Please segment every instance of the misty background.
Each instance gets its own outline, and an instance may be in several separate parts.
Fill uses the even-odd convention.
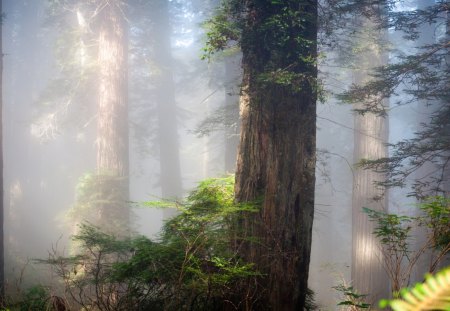
[[[5,0],[2,5],[6,16],[3,26],[4,80],[5,224],[5,245],[7,290],[13,294],[21,287],[53,281],[48,268],[31,263],[33,258],[46,258],[49,251],[56,247],[61,252],[70,252],[70,237],[76,230],[77,218],[72,210],[83,191],[83,186],[96,171],[97,137],[97,119],[95,77],[95,39],[88,21],[91,11],[76,1],[66,1],[64,6],[56,9],[46,0]],[[238,105],[240,78],[240,52],[232,50],[215,55],[211,60],[202,60],[205,32],[202,23],[213,14],[218,1],[195,0],[149,1],[127,1],[126,24],[128,36],[127,77],[129,160],[129,198],[131,231],[151,237],[157,234],[164,220],[173,215],[173,211],[141,207],[139,202],[164,198],[181,199],[203,179],[233,173],[239,137]],[[319,68],[328,92],[324,103],[318,105],[317,116],[318,165],[316,171],[316,206],[310,274],[310,284],[320,304],[333,306],[336,300],[332,285],[351,278],[352,250],[352,194],[355,175],[354,145],[355,133],[353,107],[339,103],[333,96],[349,87],[358,77],[352,68],[337,67],[332,53]],[[398,107],[392,111],[386,122],[386,135],[382,143],[411,137],[421,121],[422,108]],[[409,203],[404,198],[408,190],[391,191],[388,197],[389,210],[400,211]],[[392,30],[386,36],[404,49],[411,48]],[[384,57],[391,57],[387,50]]]

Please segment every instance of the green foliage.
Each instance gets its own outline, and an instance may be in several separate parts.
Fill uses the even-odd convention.
[[[293,90],[299,92],[306,84],[315,85],[316,81],[312,79],[310,75],[302,73],[298,73],[291,71],[288,69],[277,69],[277,70],[261,74],[259,76],[258,82],[264,85],[267,84],[274,84],[280,86],[289,87]]]
[[[89,224],[82,224],[78,233],[73,238],[79,245],[79,253],[68,258],[53,254],[43,262],[51,265],[67,286],[66,290],[72,298],[74,303],[87,309],[97,307],[101,309],[128,310],[203,310],[220,308],[227,304],[239,305],[237,298],[248,280],[257,278],[260,274],[255,269],[252,263],[245,262],[237,256],[232,247],[232,242],[240,232],[233,231],[233,225],[242,213],[250,213],[258,210],[254,204],[239,205],[234,203],[233,185],[234,177],[204,180],[188,197],[185,202],[171,202],[179,210],[178,215],[166,222],[158,239],[153,241],[145,237],[136,237],[129,239],[118,239]],[[152,206],[161,202],[143,204]],[[163,204],[169,206],[168,201]]]
[[[422,199],[431,194],[442,193],[446,190],[443,187],[448,177],[444,172],[449,162],[447,149],[450,144],[450,132],[448,129],[448,121],[450,118],[450,105],[444,105],[431,114],[428,123],[422,125],[421,130],[415,133],[415,137],[400,141],[394,144],[388,144],[393,151],[390,157],[375,159],[365,160],[360,163],[363,168],[373,170],[386,175],[387,179],[377,184],[387,187],[404,187],[416,171],[425,165],[430,165],[439,175],[431,174],[430,177],[413,180],[412,190],[410,195]]]
[[[242,296],[261,276],[252,263],[246,262],[239,257],[232,243],[237,239],[252,238],[241,236],[235,225],[244,214],[256,212],[258,203],[234,204],[234,175],[224,178],[203,180],[184,202],[144,202],[144,206],[174,207],[178,209],[178,214],[166,222],[158,238],[154,240],[141,236],[125,239],[102,232],[99,228],[87,223],[80,225],[78,232],[72,239],[78,244],[78,253],[69,257],[60,256],[54,251],[48,259],[39,261],[50,265],[66,286],[66,292],[72,307],[76,308],[109,310],[219,310],[230,307],[239,309],[243,305]],[[310,290],[307,294],[308,310],[315,310],[313,294]],[[258,306],[257,302],[258,296],[251,298],[246,297],[246,302],[264,311],[265,306]]]
[[[238,205],[234,203],[233,186],[234,176],[220,179],[211,179],[201,182],[197,188],[188,197],[186,202],[174,204],[180,213],[165,224],[158,243],[148,241],[136,246],[135,253],[131,260],[120,267],[122,277],[139,276],[143,270],[135,267],[156,267],[152,269],[146,268],[147,280],[156,280],[160,284],[172,284],[159,293],[159,298],[163,298],[167,307],[171,309],[177,309],[189,304],[202,309],[222,302],[227,297],[232,300],[233,292],[239,289],[239,281],[259,275],[251,263],[245,263],[232,251],[231,246],[233,236],[231,232],[232,224],[242,212],[252,212],[257,210],[252,204]]]
[[[341,22],[340,16],[350,19],[354,12],[370,19],[379,30],[392,29],[401,33],[413,48],[397,51],[390,49],[391,63],[372,69],[372,79],[358,85],[352,85],[349,90],[342,93],[339,98],[345,102],[353,104],[362,103],[356,111],[362,114],[371,113],[385,116],[390,112],[381,104],[383,100],[389,100],[392,109],[397,106],[412,105],[419,108],[424,121],[412,138],[404,139],[389,145],[391,151],[389,157],[366,160],[361,163],[364,167],[384,174],[387,178],[378,184],[387,187],[403,187],[413,182],[410,195],[422,199],[428,196],[445,193],[444,185],[448,182],[449,177],[446,171],[450,162],[449,154],[450,136],[448,121],[450,117],[449,91],[450,76],[447,69],[450,46],[448,42],[450,25],[448,1],[436,1],[421,9],[401,10],[397,0],[353,1],[328,0],[333,11],[335,23]],[[435,173],[424,176],[413,174],[423,167]],[[358,37],[360,30],[355,29],[352,37]],[[350,54],[354,60],[354,55]]]
[[[223,5],[218,8],[214,16],[205,22],[203,26],[206,30],[206,41],[203,50],[203,54],[201,58],[210,60],[215,53],[232,47],[231,42],[239,42],[241,35],[241,31],[237,22],[232,17],[233,13],[231,5],[223,1]]]
[[[431,259],[429,268],[430,273],[434,271],[442,260],[450,251],[450,199],[438,196],[436,197],[430,197],[424,202],[417,206],[423,213],[419,216],[413,217],[404,215],[392,214],[372,210],[365,208],[363,210],[368,216],[370,220],[376,222],[377,225],[373,233],[380,241],[383,247],[384,264],[392,283],[392,289],[394,294],[399,291],[401,287],[408,285],[411,272],[420,257],[428,250],[431,252]],[[424,242],[414,251],[409,242],[413,241],[413,230],[421,230],[426,234]]]
[[[431,197],[426,201],[418,206],[424,212],[424,216],[419,217],[419,221],[421,225],[426,227],[431,231],[432,243],[432,247],[436,249],[443,250],[448,249],[450,244],[450,198],[446,198],[441,196]]]
[[[380,307],[383,308],[390,307],[395,311],[412,311],[435,310],[450,310],[450,268],[446,268],[435,275],[427,275],[425,282],[416,284],[415,286],[409,289],[406,288],[401,290],[400,294],[402,299],[384,300],[380,302]]]
[[[447,254],[450,243],[450,228],[448,224],[450,223],[450,199],[440,196],[430,197],[424,202],[417,206],[422,211],[422,215],[415,217],[385,213],[363,208],[364,212],[367,213],[369,218],[373,221],[377,222],[377,226],[373,233],[379,238],[381,243],[391,249],[395,248],[397,252],[401,252],[402,256],[408,256],[409,248],[408,242],[411,238],[411,230],[415,227],[422,227],[427,230],[429,237],[429,247],[436,250],[444,250]]]
[[[42,286],[35,286],[30,288],[26,291],[24,295],[23,300],[20,304],[20,311],[37,311],[48,310],[47,305],[49,294],[48,290]]]
[[[353,310],[365,309],[369,309],[371,305],[367,303],[364,302],[364,298],[368,295],[362,294],[358,294],[352,286],[347,286],[343,284],[340,284],[340,285],[332,287],[334,289],[338,291],[343,296],[344,300],[341,301],[336,305],[341,306],[346,306]]]
[[[65,290],[70,300],[69,303],[79,308],[89,309],[93,307],[96,307],[102,310],[109,310],[114,307],[117,310],[127,310],[130,306],[127,293],[122,294],[121,291],[125,285],[114,281],[112,277],[114,271],[113,267],[116,262],[120,262],[129,258],[130,250],[128,240],[119,240],[111,235],[101,232],[99,228],[89,224],[85,223],[80,225],[78,233],[72,237],[73,241],[77,245],[76,254],[72,256],[62,256],[55,250],[49,254],[48,259],[42,260],[35,260],[39,263],[47,264],[51,266],[54,272],[61,280],[65,286]]]
[[[321,93],[322,89],[315,73],[317,64],[316,45],[316,34],[305,29],[314,24],[314,14],[310,13],[308,5],[300,6],[294,1],[276,1],[256,2],[252,4],[246,4],[241,1],[231,0],[224,0],[214,16],[204,24],[207,29],[207,36],[203,59],[208,59],[216,52],[232,46],[238,46],[244,50],[250,46],[255,46],[260,52],[260,63],[252,66],[260,72],[257,80],[264,87],[270,84],[287,89],[295,93],[305,88],[310,88],[312,92]],[[248,18],[249,14],[256,18]]]
[[[390,250],[394,250],[400,254],[400,256],[407,256],[409,247],[408,241],[410,238],[410,233],[412,228],[410,224],[415,218],[407,216],[402,216],[395,214],[390,214],[383,212],[375,211],[364,207],[363,210],[368,216],[371,221],[374,221],[378,224],[373,233],[377,237],[378,237],[382,245],[386,246]]]

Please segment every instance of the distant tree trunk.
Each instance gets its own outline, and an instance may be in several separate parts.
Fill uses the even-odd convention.
[[[352,235],[353,239],[352,256],[352,278],[353,286],[358,293],[370,295],[365,300],[375,305],[382,298],[389,297],[390,289],[387,275],[383,265],[383,259],[382,248],[378,238],[373,233],[376,226],[361,209],[365,207],[378,211],[387,211],[387,195],[384,195],[383,190],[376,186],[375,182],[384,180],[384,175],[368,170],[358,168],[354,170],[352,209]],[[386,144],[388,140],[388,123],[386,118],[370,113],[363,114],[355,114],[354,121],[354,162],[357,163],[363,159],[378,159],[388,156]],[[354,82],[358,84],[366,83],[369,78],[367,72],[373,67],[382,65],[384,61],[382,49],[377,41],[383,37],[379,33],[374,43],[362,42],[365,49],[359,59],[359,69],[355,69]],[[356,27],[364,27],[364,31],[372,32],[376,31],[373,23],[366,19],[361,18],[356,21],[361,24]],[[356,104],[355,109],[364,109],[364,103]],[[380,105],[387,106],[385,100]]]
[[[160,177],[162,196],[164,198],[174,198],[181,197],[182,193],[182,186],[179,153],[179,146],[177,114],[177,108],[175,98],[175,89],[172,69],[171,40],[171,28],[169,18],[168,5],[168,1],[164,0],[158,0],[153,2],[153,9],[151,13],[151,17],[156,26],[154,33],[154,61],[157,66],[158,74],[154,81],[155,93],[155,99],[157,104],[160,158]],[[164,217],[170,217],[174,212],[167,210]]]
[[[302,61],[308,58],[316,59],[317,17],[317,1],[254,1],[246,1],[244,26],[241,44],[243,55],[243,79],[240,106],[242,122],[237,164],[235,192],[237,202],[260,201],[260,212],[247,215],[242,224],[242,228],[248,236],[257,238],[258,243],[246,242],[238,248],[247,260],[256,264],[257,269],[263,273],[258,291],[265,306],[273,310],[304,310],[311,246],[311,234],[314,210],[316,113],[316,92],[314,83],[317,72],[315,64]],[[287,69],[290,76],[302,77],[298,90],[293,87],[295,82],[284,84],[270,79],[278,72]],[[299,47],[299,37],[310,42]],[[293,16],[303,16],[301,26]],[[283,24],[283,28],[274,27],[277,21]]]
[[[225,58],[225,109],[227,109],[226,116],[230,115],[230,120],[226,120],[228,125],[225,131],[225,172],[230,173],[236,170],[236,165],[237,151],[239,143],[239,98],[237,94],[236,72],[238,67],[236,63],[240,61],[240,56],[233,55]]]
[[[108,225],[114,222],[113,228],[127,226],[129,222],[129,211],[126,205],[129,193],[128,185],[129,173],[128,147],[129,143],[128,136],[127,69],[127,40],[126,23],[124,13],[124,8],[119,0],[110,0],[102,3],[103,7],[98,16],[99,20],[98,58],[99,70],[98,103],[97,142],[97,168],[99,176],[99,187],[101,199],[104,203],[100,204],[98,214],[99,221]]]

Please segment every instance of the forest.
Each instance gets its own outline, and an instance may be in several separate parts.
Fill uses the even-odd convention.
[[[1,21],[0,152],[0,311],[255,310],[393,310],[397,311],[450,310],[450,0],[0,0]]]

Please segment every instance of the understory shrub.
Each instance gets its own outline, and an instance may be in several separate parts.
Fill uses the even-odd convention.
[[[428,271],[422,271],[425,272],[434,273],[450,252],[450,199],[441,196],[429,197],[430,198],[417,205],[421,213],[417,216],[401,215],[376,211],[368,209],[364,209],[371,221],[376,222],[376,227],[373,233],[380,241],[382,246],[383,256],[382,260],[391,282],[392,291],[394,296],[398,295],[399,290],[403,287],[408,286],[413,269],[417,264],[420,258],[425,254],[430,257]],[[423,235],[423,240],[417,239],[418,234]]]
[[[152,240],[143,236],[128,238],[118,238],[113,235],[104,233],[101,229],[88,223],[81,224],[77,234],[72,237],[78,246],[77,254],[70,256],[61,256],[54,252],[48,258],[39,262],[49,264],[64,283],[67,303],[74,309],[79,308],[87,310],[219,310],[227,308],[245,309],[249,307],[256,309],[258,297],[246,297],[245,306],[242,297],[243,289],[253,282],[257,282],[259,274],[252,263],[244,262],[233,247],[233,242],[240,233],[235,228],[236,223],[243,213],[251,213],[257,210],[254,204],[234,204],[233,188],[234,176],[204,180],[182,203],[169,201],[157,202],[145,202],[146,206],[160,206],[177,208],[178,214],[165,223],[158,238]]]

